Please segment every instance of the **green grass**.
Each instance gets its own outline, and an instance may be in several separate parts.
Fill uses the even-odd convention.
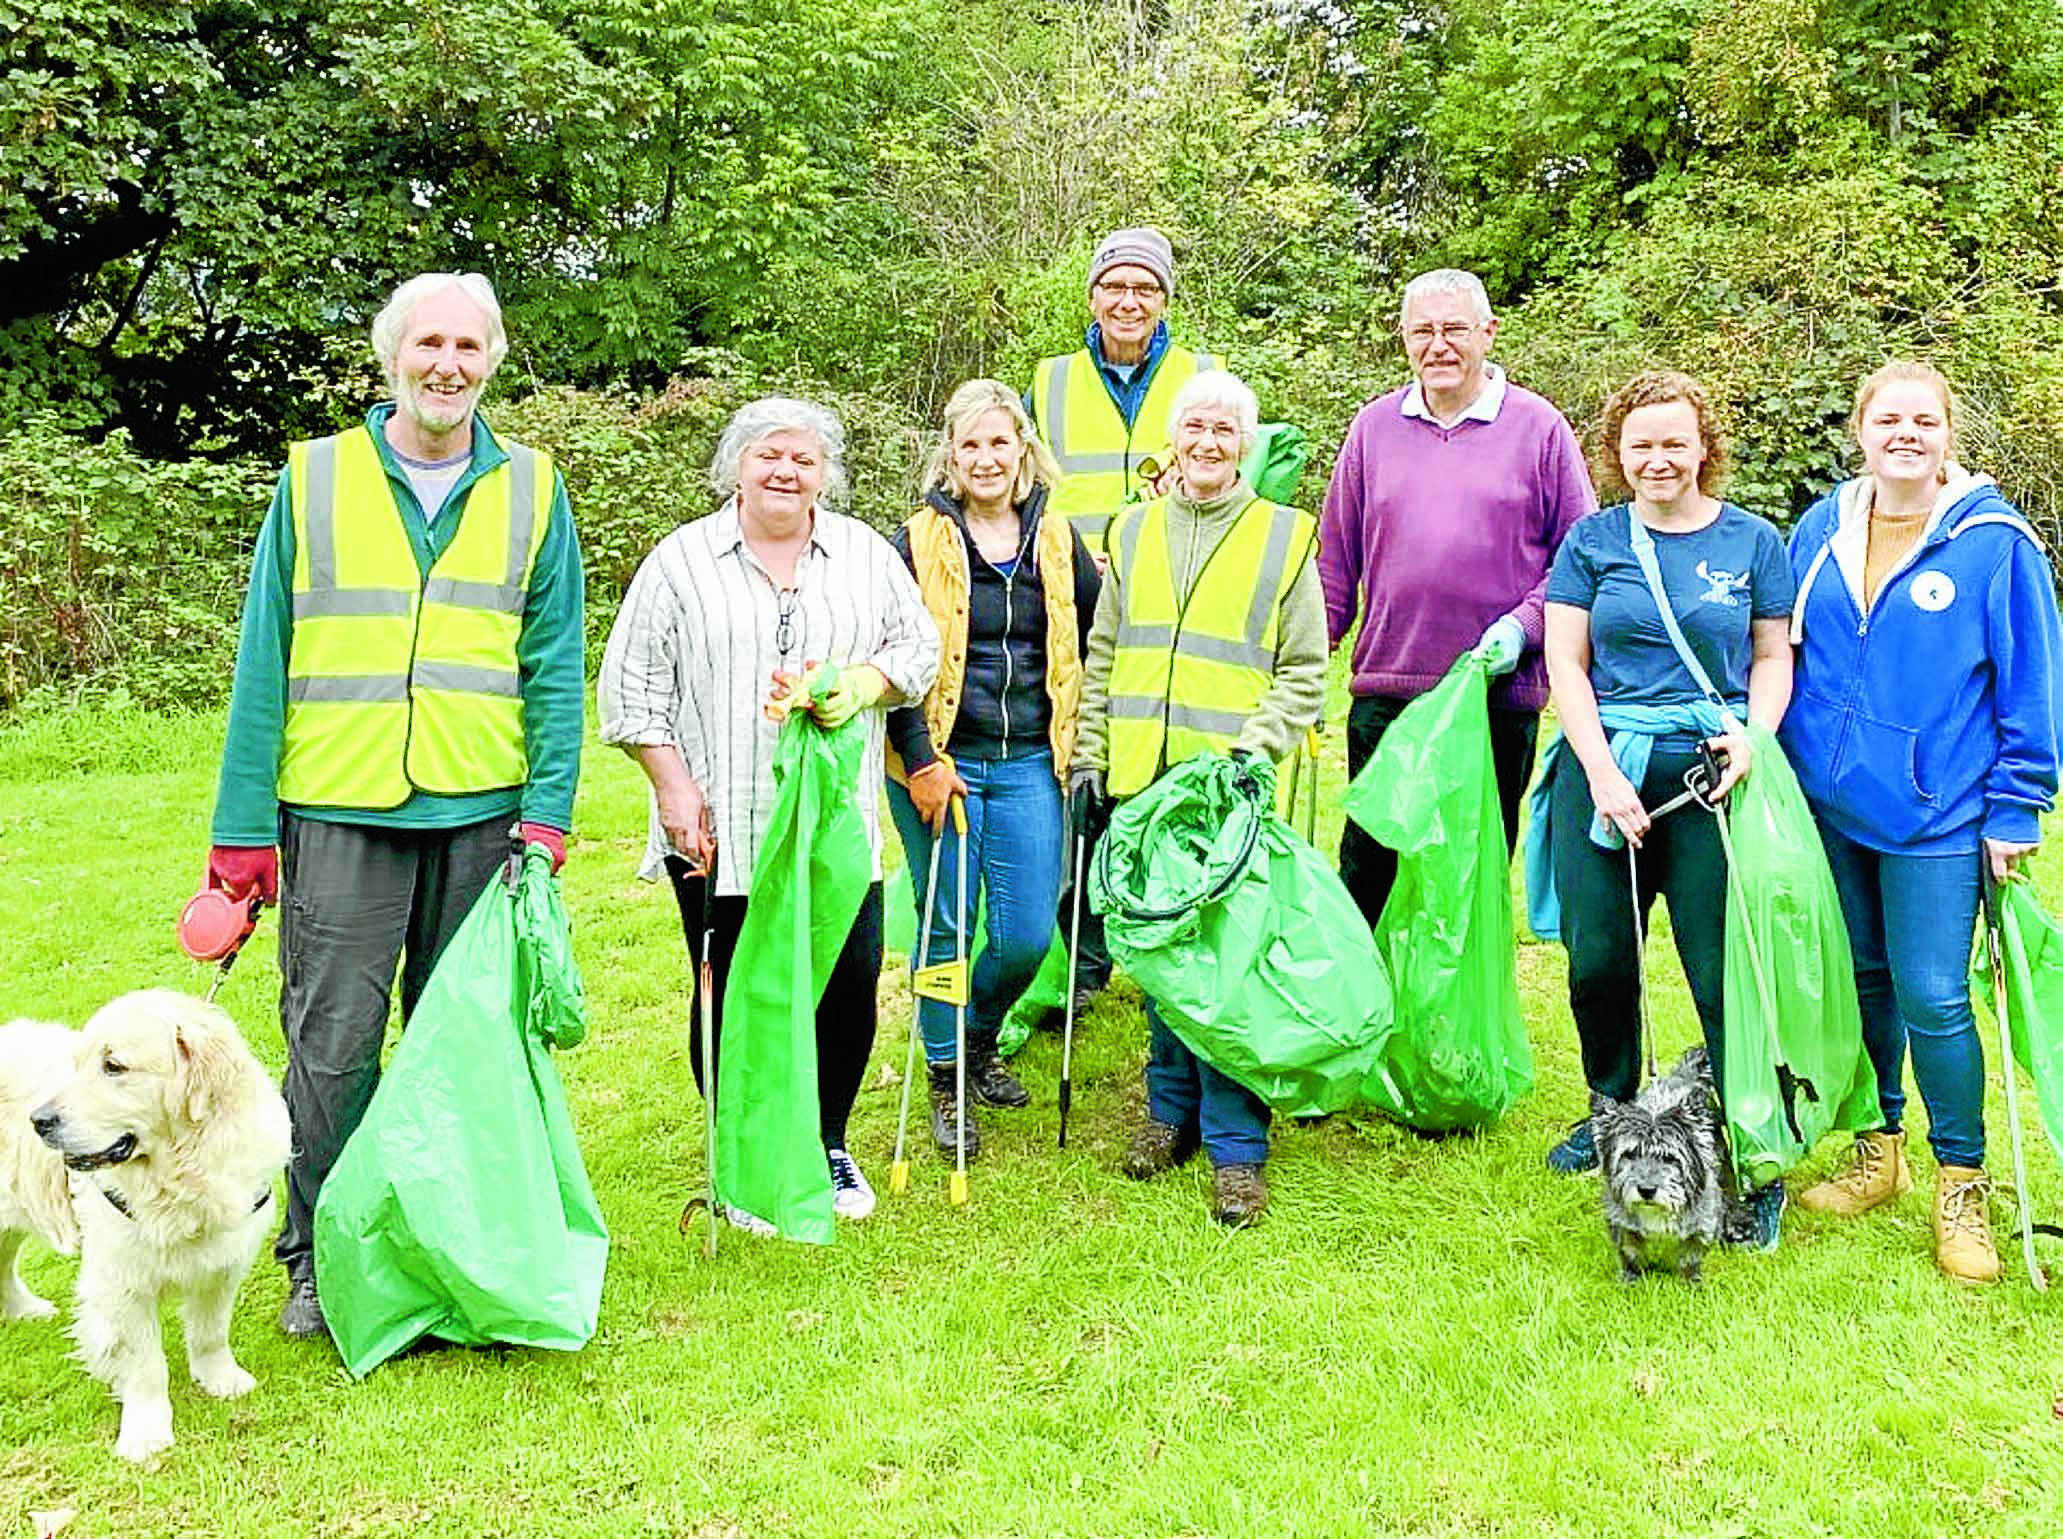
[[[945,1204],[945,1165],[924,1151],[910,1197],[884,1195],[908,990],[883,977],[883,1036],[855,1120],[855,1149],[884,1190],[882,1211],[823,1251],[730,1235],[712,1264],[675,1227],[700,1172],[700,1117],[683,1046],[685,965],[671,897],[632,876],[643,827],[641,782],[627,760],[592,752],[565,886],[591,1006],[592,1036],[560,1062],[615,1244],[598,1338],[581,1354],[438,1350],[409,1355],[354,1385],[326,1345],[285,1342],[272,1328],[283,1280],[267,1262],[246,1286],[232,1339],[260,1389],[226,1406],[186,1385],[172,1328],[177,1446],[155,1470],[134,1471],[113,1457],[116,1411],[49,1322],[0,1326],[0,1535],[27,1533],[29,1509],[77,1508],[71,1535],[1082,1535],[2051,1536],[2063,1530],[2063,1302],[2035,1296],[2012,1257],[2004,1286],[1956,1291],[1930,1269],[1925,1155],[1919,1189],[1888,1213],[1845,1223],[1793,1212],[1775,1257],[1717,1256],[1702,1288],[1618,1285],[1591,1182],[1553,1178],[1539,1158],[1582,1104],[1557,950],[1529,944],[1519,954],[1540,1087],[1481,1137],[1428,1140],[1376,1120],[1281,1129],[1271,1167],[1276,1202],[1261,1228],[1235,1236],[1208,1222],[1199,1167],[1136,1186],[1114,1171],[1138,1104],[1144,1028],[1122,983],[1085,1022],[1069,1150],[1054,1151],[1057,1042],[1036,1036],[1021,1060],[1035,1107],[992,1116],[966,1211]],[[173,944],[172,919],[201,872],[220,722],[101,715],[0,734],[0,1011],[77,1021],[117,992],[145,984],[206,985]],[[271,921],[222,994],[261,1054],[279,1066]],[[1682,981],[1654,949],[1665,1049],[1693,1036]],[[52,1297],[68,1291],[73,1264],[32,1248],[29,1280]],[[2052,1207],[2063,1190],[2043,1149],[2037,1178]],[[1991,1124],[2004,1168],[2004,1113],[1995,1088]],[[1326,785],[1342,779],[1336,724]]]

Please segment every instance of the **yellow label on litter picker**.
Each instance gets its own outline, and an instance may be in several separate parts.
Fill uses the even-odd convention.
[[[956,1005],[964,1005],[969,1000],[969,976],[967,963],[962,959],[934,965],[917,970],[913,978],[913,991],[919,997]]]

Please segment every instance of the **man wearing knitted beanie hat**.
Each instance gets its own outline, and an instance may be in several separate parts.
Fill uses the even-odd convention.
[[[1172,343],[1162,314],[1174,287],[1173,252],[1168,238],[1158,229],[1143,226],[1113,230],[1098,243],[1088,271],[1089,323],[1081,350],[1042,360],[1024,401],[1039,432],[1060,463],[1062,477],[1046,507],[1067,516],[1101,564],[1110,518],[1129,497],[1156,495],[1151,469],[1164,470],[1173,462],[1167,427],[1175,395],[1202,370],[1226,367],[1223,358]],[[1102,919],[1082,903],[1076,1015],[1108,980],[1111,964],[1104,940]],[[1061,900],[1061,934],[1071,933],[1072,883],[1079,874],[1071,873]]]

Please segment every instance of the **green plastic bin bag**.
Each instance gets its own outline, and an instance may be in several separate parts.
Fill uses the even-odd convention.
[[[2041,1117],[2059,1161],[2063,1163],[2063,932],[2041,907],[2028,881],[2015,877],[1999,890],[2000,924],[2009,1008],[2008,1021],[2014,1059],[2034,1083]],[[1985,949],[1979,947],[1972,974],[1973,992],[1996,1014],[1993,985]]]
[[[501,1343],[566,1350],[583,1347],[596,1328],[608,1250],[607,1231],[585,1172],[561,1083],[548,1049],[574,1047],[585,1035],[585,1007],[566,916],[545,850],[531,846],[513,883],[503,874],[489,882],[437,964],[360,1125],[323,1186],[315,1214],[315,1267],[326,1320],[347,1369],[358,1378],[424,1336],[468,1346]]]
[[[1483,659],[1465,653],[1439,685],[1408,705],[1385,731],[1373,755],[1345,793],[1345,814],[1399,857],[1396,881],[1375,928],[1375,944],[1388,969],[1395,998],[1396,1029],[1363,1092],[1368,1103],[1411,1127],[1434,1132],[1476,1128],[1493,1122],[1533,1085],[1533,1068],[1519,1003],[1508,856],[1489,738],[1488,673]]]
[[[790,714],[780,735],[773,767],[777,794],[750,886],[746,914],[725,985],[718,1052],[715,1183],[719,1199],[771,1224],[784,1238],[829,1245],[833,1239],[833,1190],[820,1134],[815,1028],[815,1011],[871,882],[871,852],[855,790],[866,732],[859,718],[828,731],[798,709]],[[828,668],[808,682],[818,692],[831,687]]]
[[[1300,428],[1288,423],[1264,423],[1259,426],[1256,442],[1241,463],[1241,476],[1260,498],[1281,504],[1292,504],[1308,459],[1307,438]]]
[[[1728,793],[1720,826],[1729,864],[1724,975],[1723,1089],[1734,1170],[1743,1186],[1759,1186],[1795,1167],[1828,1132],[1882,1127],[1875,1075],[1863,1043],[1851,952],[1839,900],[1814,819],[1775,735],[1750,723],[1752,771]],[[1671,816],[1709,815],[1689,806]]]
[[[1312,1115],[1347,1109],[1374,1066],[1390,1024],[1390,986],[1364,920],[1329,863],[1290,829],[1275,812],[1274,767],[1264,761],[1205,753],[1178,764],[1115,813],[1090,866],[1090,900],[1105,919],[1111,954],[1156,1002],[1169,1028],[1198,1055],[1285,1115]]]

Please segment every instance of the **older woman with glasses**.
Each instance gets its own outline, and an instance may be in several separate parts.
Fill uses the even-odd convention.
[[[815,700],[812,711],[827,728],[862,715],[867,739],[853,793],[861,809],[873,858],[873,878],[815,1015],[820,1126],[840,1216],[858,1220],[873,1211],[874,1193],[847,1150],[846,1125],[876,1033],[876,989],[883,944],[878,787],[881,783],[885,707],[925,696],[937,669],[938,636],[906,568],[881,536],[830,506],[845,492],[844,433],[835,414],[815,403],[771,396],[740,409],[722,433],[710,474],[723,505],[662,539],[637,572],[609,637],[599,681],[602,738],[636,757],[652,785],[648,845],[640,876],[668,875],[678,902],[692,964],[700,966],[707,873],[717,852],[715,890],[708,904],[720,1034],[722,993],[777,790],[771,772],[779,729],[761,709],[775,675],[799,673],[813,659],[841,664],[837,688]],[[698,1032],[690,1034],[694,1071],[706,1095],[714,1066],[701,1063]]]

